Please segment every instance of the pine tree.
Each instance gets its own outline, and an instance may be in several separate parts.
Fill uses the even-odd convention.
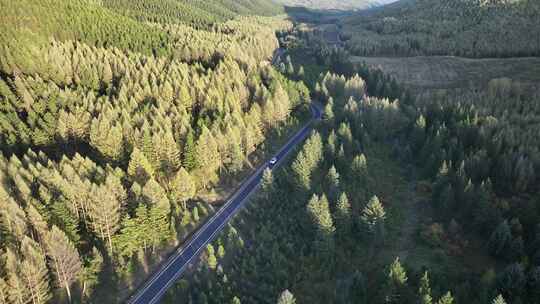
[[[319,198],[315,195],[311,198],[307,206],[307,210],[311,217],[317,229],[316,245],[319,251],[323,253],[333,253],[333,248],[334,238],[335,229],[331,215],[328,200],[324,194]]]
[[[408,278],[406,273],[400,262],[399,258],[398,256],[390,266],[388,274],[387,288],[385,292],[386,296],[385,297],[386,302],[391,303],[398,303],[403,291],[406,286]]]
[[[333,121],[334,117],[334,113],[333,109],[334,105],[333,99],[334,98],[330,97],[327,103],[324,108],[324,119],[330,121],[330,122]]]
[[[332,166],[329,170],[326,176],[326,182],[328,189],[329,196],[332,201],[335,201],[339,192],[340,180],[340,176],[335,167],[336,166]]]
[[[384,227],[384,223],[386,216],[385,211],[377,196],[373,196],[365,207],[362,212],[361,219],[362,222],[369,232],[376,235],[383,233]]]
[[[490,252],[495,256],[499,256],[504,255],[506,250],[509,248],[512,237],[510,226],[506,220],[499,224],[491,236],[488,245]]]
[[[302,66],[300,66],[297,72],[299,80],[300,79],[304,79],[305,75],[304,67]]]
[[[207,260],[208,266],[210,269],[215,270],[217,266],[218,262],[216,257],[214,247],[210,244],[208,244],[206,250],[207,248]]]
[[[277,301],[277,304],[296,304],[296,300],[293,294],[288,290],[284,290],[279,297]]]
[[[390,266],[388,277],[391,284],[401,287],[406,285],[408,280],[407,275],[405,271],[400,262],[399,257],[397,257],[394,261]]]
[[[274,184],[272,169],[266,168],[263,172],[261,183],[261,185],[262,193],[267,197],[273,192],[273,188]]]
[[[59,287],[65,288],[69,300],[71,303],[71,284],[75,282],[81,271],[82,267],[78,252],[63,232],[54,225],[45,240],[46,252],[51,264],[51,267],[54,271],[55,277]]]
[[[222,258],[225,256],[225,249],[222,244],[219,244],[218,247],[217,253],[217,257]]]
[[[127,172],[130,177],[134,179],[137,183],[141,184],[145,184],[147,180],[154,176],[154,170],[144,154],[139,149],[135,147],[131,155],[131,159],[130,159]]]
[[[492,304],[506,304],[506,302],[502,295],[499,294],[493,301]]]
[[[346,193],[342,192],[338,199],[336,213],[336,223],[339,229],[338,229],[343,235],[347,235],[350,233],[352,226],[351,210],[351,206],[348,198]]]
[[[419,293],[420,303],[421,304],[432,304],[432,300],[430,284],[428,276],[428,272],[426,271],[422,277],[420,281]]]
[[[194,138],[193,130],[190,129],[187,135],[184,147],[184,156],[183,163],[186,169],[191,172],[193,170],[199,166],[196,153],[195,139]]]

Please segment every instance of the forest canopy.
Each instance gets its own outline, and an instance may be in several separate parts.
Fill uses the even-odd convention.
[[[278,43],[275,33],[287,30],[292,25],[279,15],[281,8],[267,1],[182,1],[160,0],[148,1],[82,0],[2,1],[0,64],[0,303],[118,302],[144,278],[143,272],[166,247],[179,243],[215,209],[197,197],[210,191],[226,176],[230,177],[250,167],[250,157],[262,147],[266,138],[294,121],[291,113],[309,101],[309,93],[303,84],[285,78],[269,64]]]
[[[379,9],[347,17],[343,24],[343,37],[346,41],[346,48],[357,56],[407,56],[430,55],[450,55],[468,57],[501,57],[536,56],[540,54],[540,41],[537,34],[540,29],[540,2],[533,0],[514,1],[500,0],[457,0],[453,1],[435,0],[417,0],[411,1],[403,0]]]

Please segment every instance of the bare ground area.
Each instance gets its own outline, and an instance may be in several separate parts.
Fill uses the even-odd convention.
[[[473,85],[483,87],[492,79],[506,77],[519,82],[527,86],[540,85],[540,58],[535,57],[521,58],[505,58],[473,59],[449,56],[390,57],[365,57],[351,56],[352,63],[360,63],[364,62],[371,67],[380,67],[382,71],[391,75],[400,83],[415,91],[423,90],[463,88]]]

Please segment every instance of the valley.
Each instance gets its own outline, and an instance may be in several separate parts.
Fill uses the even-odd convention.
[[[397,1],[233,0],[188,1],[182,0],[0,0],[0,287],[0,304],[150,303],[213,304],[353,304],[530,304],[540,302],[540,37],[540,5],[534,0],[401,0]]]

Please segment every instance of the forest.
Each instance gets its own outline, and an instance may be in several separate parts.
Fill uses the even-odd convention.
[[[226,197],[309,119],[309,107],[318,105],[324,113],[307,138],[277,167],[265,170],[261,182],[240,213],[230,221],[165,295],[163,303],[210,304],[273,303],[517,304],[540,303],[540,86],[525,86],[509,77],[491,79],[487,86],[432,91],[415,94],[379,69],[351,61],[351,55],[413,56],[418,55],[456,55],[470,57],[538,56],[540,45],[530,36],[538,26],[538,4],[534,1],[401,1],[383,10],[347,14],[343,27],[344,48],[328,45],[323,33],[282,14],[287,10],[267,0],[41,0],[0,1],[0,300],[0,304],[83,303],[122,303],[223,204]]]
[[[2,28],[0,96],[0,303],[119,302],[141,282],[156,262],[197,227],[218,206],[205,199],[225,180],[232,180],[253,166],[260,158],[267,140],[295,127],[310,96],[304,84],[285,78],[268,63],[279,44],[274,32],[288,29],[292,25],[281,17],[264,17],[281,12],[279,7],[262,1],[211,2],[39,0],[2,1]]]
[[[502,0],[465,0],[445,1],[414,0],[410,1],[400,1],[382,9],[358,13],[343,20],[343,38],[346,42],[346,48],[356,56],[393,56],[446,55],[478,58],[485,57],[514,57],[539,56],[540,40],[530,33],[540,30],[540,2],[533,0],[514,1]]]
[[[540,299],[540,245],[540,192],[537,173],[540,165],[538,135],[538,108],[540,91],[523,87],[510,79],[493,79],[486,90],[473,89],[439,92],[429,95],[414,96],[379,70],[352,64],[346,51],[328,47],[320,37],[299,27],[280,36],[281,43],[288,47],[288,55],[276,65],[287,77],[304,80],[311,90],[313,99],[324,103],[324,119],[304,144],[282,169],[265,172],[261,188],[248,209],[232,222],[213,244],[207,246],[202,263],[189,277],[180,280],[168,294],[165,303],[420,303],[424,304],[471,303],[537,303]]]

